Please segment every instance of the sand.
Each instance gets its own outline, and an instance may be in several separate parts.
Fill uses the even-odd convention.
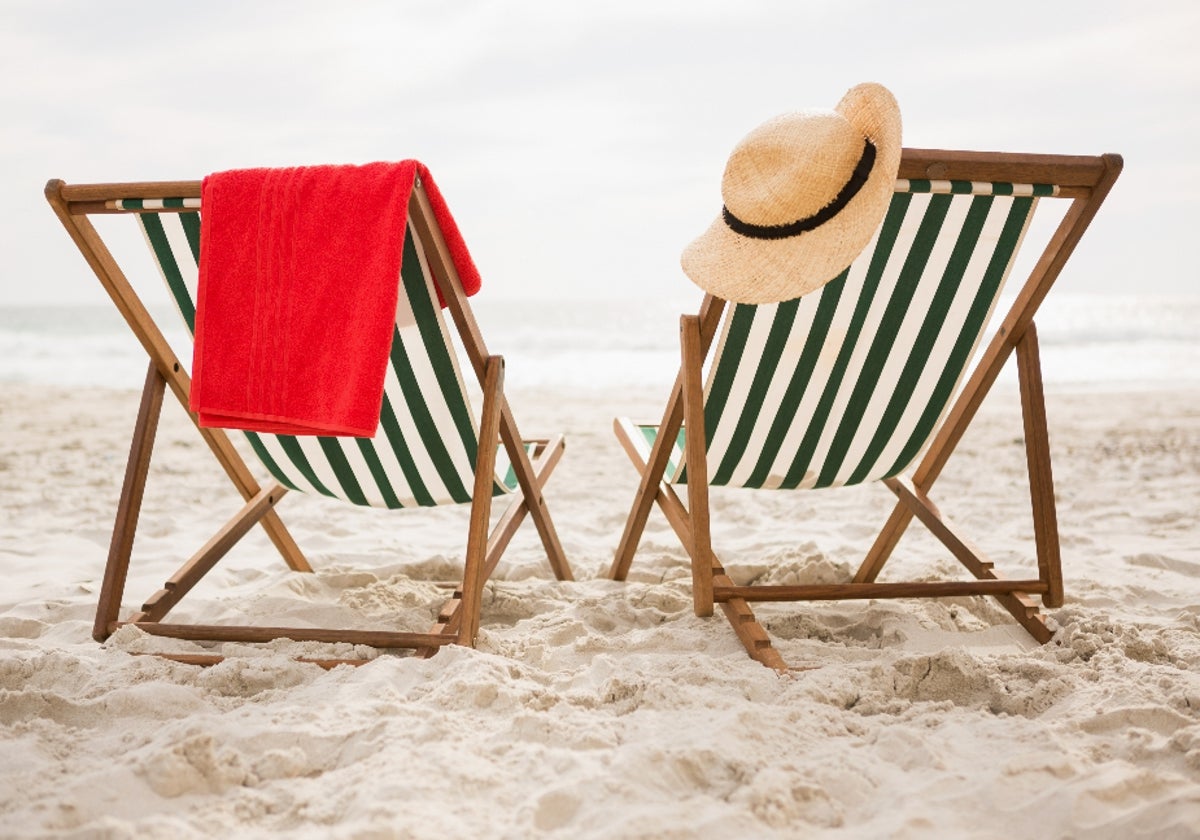
[[[510,395],[525,432],[565,430],[569,449],[546,494],[579,582],[554,582],[530,527],[523,528],[486,592],[480,644],[422,661],[386,655],[363,667],[327,671],[289,658],[316,645],[225,646],[229,660],[207,670],[134,653],[165,644],[127,628],[100,646],[89,635],[137,393],[5,385],[0,393],[0,830],[4,837],[573,837],[1195,837],[1200,829],[1200,391],[1048,395],[1067,594],[1054,640],[1039,647],[996,605],[976,598],[765,606],[759,611],[784,658],[801,669],[784,678],[750,660],[723,619],[693,616],[684,551],[656,511],[627,584],[603,580],[637,480],[608,427],[614,411],[653,419],[661,393],[523,390]],[[381,513],[293,495],[279,509],[318,572],[291,574],[255,532],[178,608],[181,618],[231,621],[249,607],[263,623],[427,626],[462,550],[466,511]],[[890,493],[874,486],[808,495],[729,491],[714,493],[714,545],[736,580],[837,580],[851,571],[890,507]],[[177,406],[165,410],[126,601],[147,595],[237,507],[233,492]],[[1002,568],[1028,569],[1032,561],[1019,417],[1010,392],[991,398],[934,494]],[[951,574],[955,562],[916,526],[897,551],[892,575]]]

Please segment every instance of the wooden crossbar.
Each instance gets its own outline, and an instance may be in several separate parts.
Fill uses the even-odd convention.
[[[459,641],[458,634],[421,633],[340,629],[326,629],[267,626],[187,624],[176,624],[153,621],[117,622],[117,627],[131,625],[151,635],[194,641],[229,642],[267,642],[279,639],[286,639],[298,642],[346,643],[381,648],[417,648],[450,644]]]
[[[831,600],[939,597],[1006,594],[1015,592],[1046,593],[1049,588],[1045,582],[1037,579],[1021,580],[997,580],[855,584],[851,583],[840,584],[788,585],[714,586],[714,597],[718,600],[740,598],[751,602],[770,601]]]

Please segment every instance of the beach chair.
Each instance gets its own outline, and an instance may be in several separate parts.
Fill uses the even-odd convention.
[[[1121,170],[1121,157],[1053,156],[904,149],[893,200],[871,243],[846,271],[817,291],[798,299],[767,305],[735,305],[708,295],[697,314],[681,318],[681,369],[658,425],[636,425],[625,417],[615,420],[615,433],[642,476],[609,575],[626,579],[652,506],[656,501],[690,556],[695,613],[707,617],[718,603],[752,658],[780,670],[786,666],[750,607],[751,602],[991,595],[1040,643],[1053,635],[1040,606],[1061,607],[1063,594],[1053,483],[1034,316]],[[851,582],[828,585],[736,585],[723,568],[711,546],[709,486],[794,490],[838,487],[881,480],[899,499]],[[1037,577],[1006,579],[930,498],[931,489],[1008,359],[1015,353],[1036,545]],[[968,580],[879,582],[881,570],[915,515],[970,573]],[[978,360],[969,366],[989,322],[1036,207],[1045,200],[1068,200],[1064,215]],[[676,491],[686,486],[686,504]]]
[[[150,357],[92,634],[101,642],[119,627],[131,623],[149,634],[190,640],[263,642],[278,638],[319,642],[340,642],[409,650],[428,657],[448,643],[474,645],[477,636],[482,588],[525,516],[532,518],[554,574],[560,580],[571,580],[570,569],[541,491],[564,450],[563,436],[527,441],[522,438],[503,390],[503,359],[488,353],[425,189],[418,179],[410,197],[397,314],[379,429],[373,438],[295,436],[245,433],[250,446],[272,479],[261,487],[223,430],[195,426],[242,498],[242,506],[224,526],[126,620],[118,619],[164,392],[168,387],[187,411],[191,379],[89,218],[95,214],[125,214],[139,221],[154,258],[189,331],[194,327],[199,251],[201,182],[182,182],[70,185],[52,179],[45,188],[51,206]],[[311,572],[309,564],[274,509],[289,490],[302,490],[374,507],[404,508],[466,503],[471,505],[463,577],[428,632],[247,626],[207,626],[163,621],[169,612],[256,523],[261,525],[292,571]],[[483,393],[479,421],[475,420],[438,298],[440,292]],[[493,497],[507,499],[508,506],[488,534]],[[204,665],[221,659],[205,654],[172,657]],[[320,664],[332,667],[343,659],[323,659]]]

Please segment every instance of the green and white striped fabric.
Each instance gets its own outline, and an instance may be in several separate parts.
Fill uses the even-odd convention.
[[[903,471],[922,452],[947,409],[989,321],[1039,197],[1057,192],[1053,186],[916,180],[899,182],[885,219],[864,252],[842,275],[809,296],[777,304],[729,306],[704,391],[708,477],[713,485],[792,489],[840,486],[893,476]],[[676,482],[687,482],[683,464],[668,474]]]
[[[394,508],[470,502],[478,442],[478,430],[421,243],[410,222],[404,245],[400,293],[379,429],[373,438],[295,436],[246,433],[251,446],[271,475],[290,488],[340,498],[359,505]],[[142,212],[137,214],[152,252],[189,332],[194,330],[200,235],[200,213],[188,208],[180,212]],[[498,451],[494,496],[511,492],[518,484],[502,446]],[[195,207],[181,199],[155,201],[131,199],[115,203],[127,210]]]

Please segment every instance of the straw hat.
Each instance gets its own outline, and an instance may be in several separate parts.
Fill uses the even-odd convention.
[[[882,220],[893,192],[901,154],[901,120],[898,106],[891,92],[879,84],[865,83],[850,89],[832,112],[811,110],[781,115],[756,128],[737,145],[727,162],[722,182],[723,211],[710,228],[684,250],[681,262],[687,276],[704,290],[731,302],[764,303],[794,299],[824,285],[845,270],[871,239]]]

